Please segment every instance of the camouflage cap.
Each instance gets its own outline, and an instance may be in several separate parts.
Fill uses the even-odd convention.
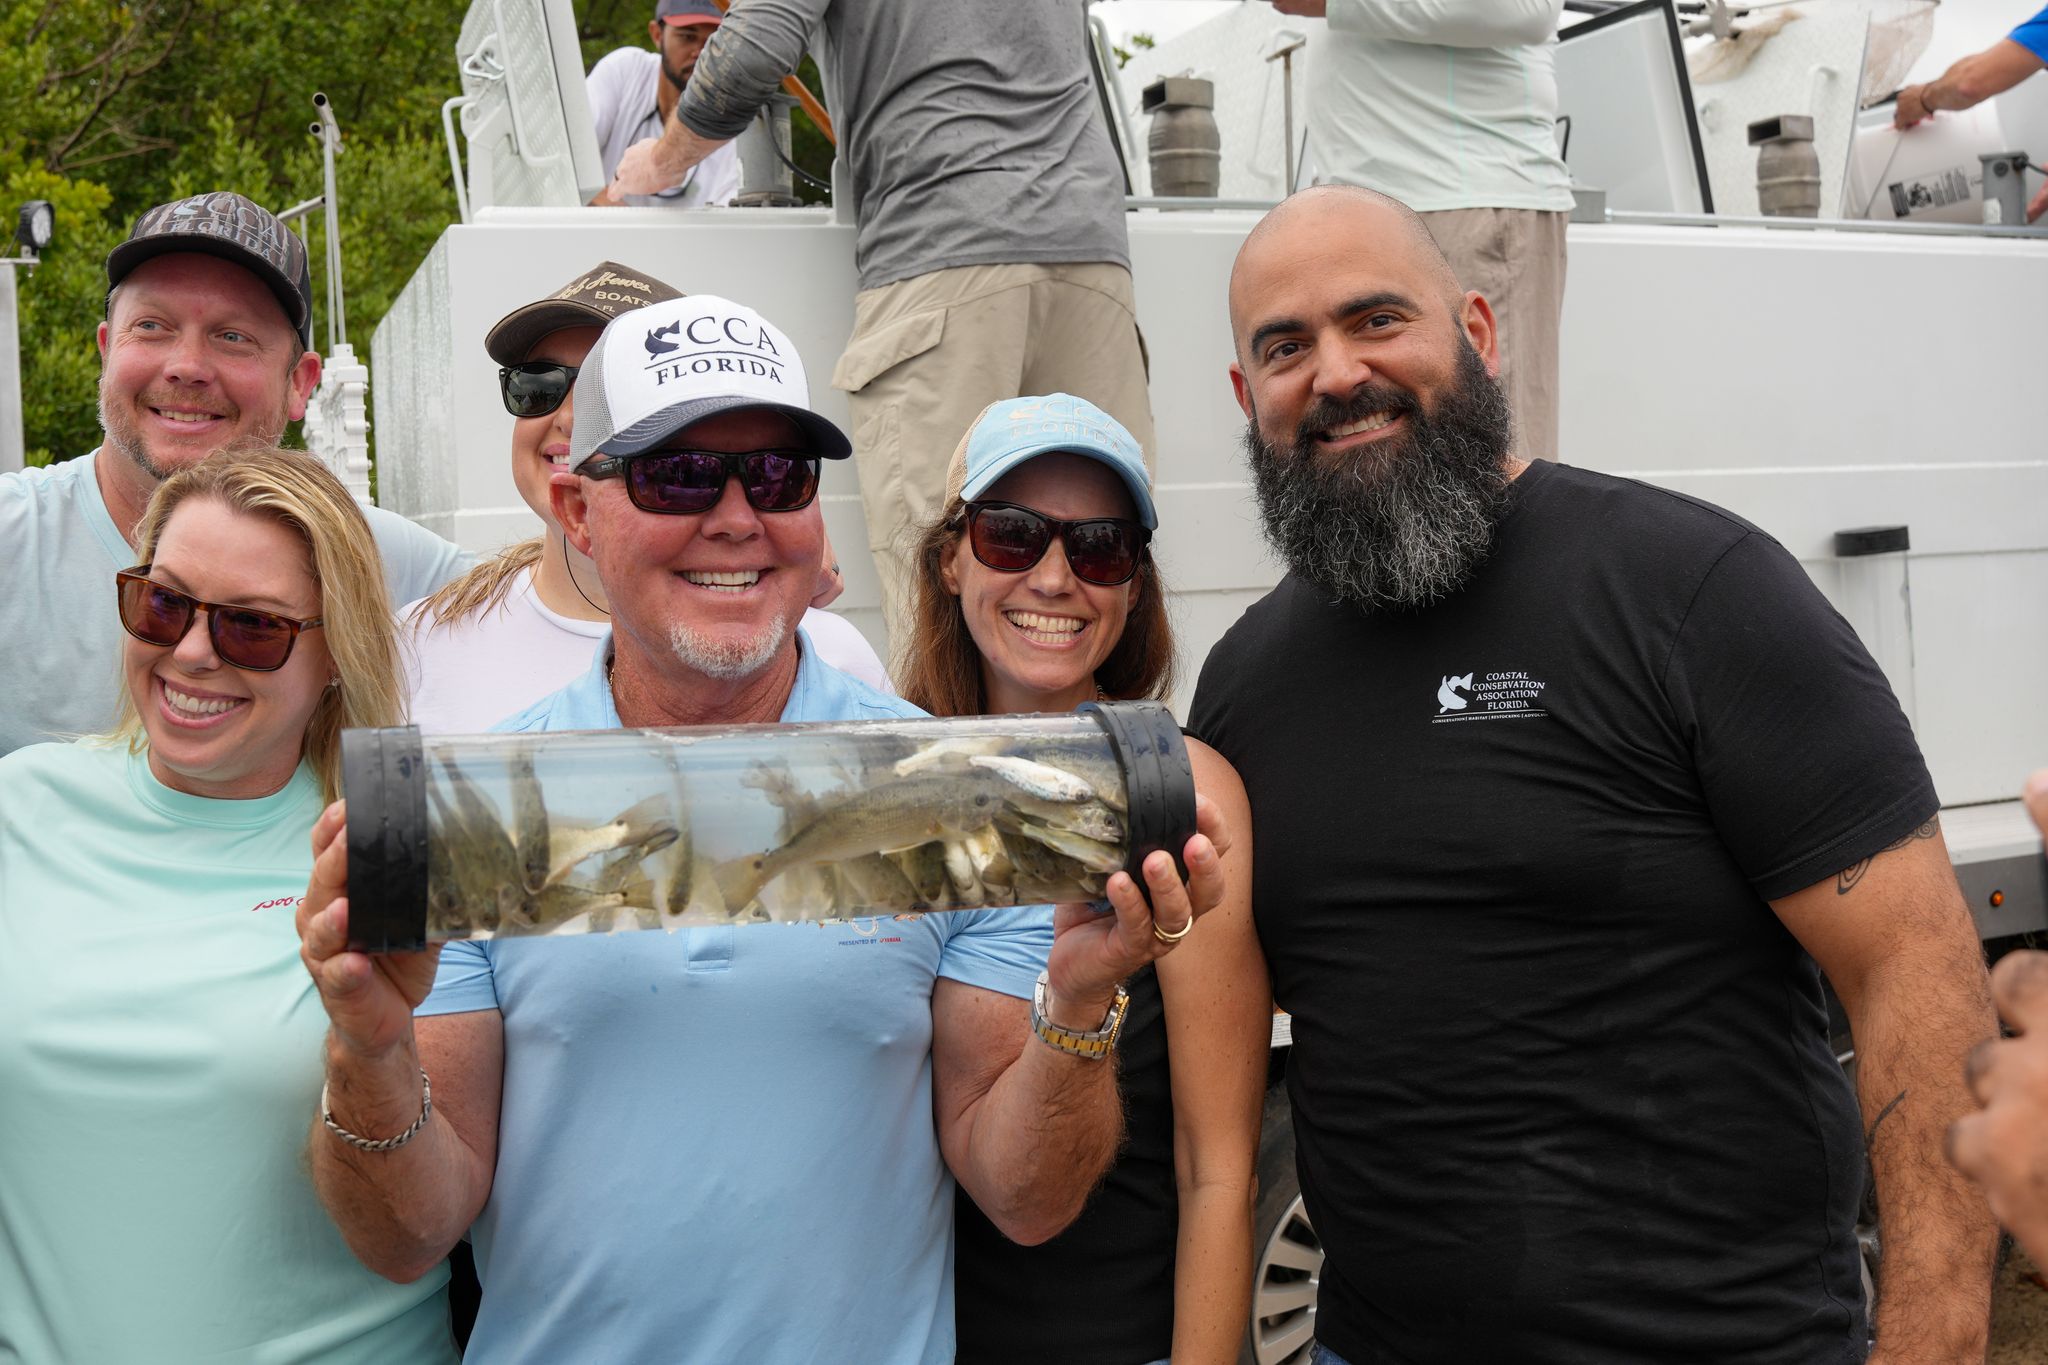
[[[490,357],[500,365],[514,365],[526,360],[533,346],[549,333],[568,327],[587,326],[603,327],[619,314],[683,296],[682,292],[634,268],[606,260],[584,272],[544,299],[522,306],[498,321],[486,336],[485,347]]]
[[[303,240],[267,210],[238,193],[218,190],[151,207],[138,217],[128,239],[111,250],[105,262],[110,290],[144,262],[164,254],[191,252],[213,255],[242,266],[262,280],[275,295],[302,343],[310,349],[312,313],[309,263]]]

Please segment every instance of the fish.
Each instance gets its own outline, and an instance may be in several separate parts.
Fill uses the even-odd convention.
[[[1118,813],[1128,809],[1123,772],[1104,741],[1080,734],[1031,742],[1025,750],[1032,761],[1064,771],[1087,783],[1096,798]]]
[[[667,855],[656,864],[657,898],[653,907],[666,916],[672,904],[678,915],[688,907],[695,868],[694,847],[688,822],[690,809],[679,749],[671,745],[666,751],[667,765],[670,769],[674,799],[672,811],[678,838],[667,849]]]
[[[643,800],[604,824],[576,826],[556,825],[551,832],[549,868],[544,887],[562,882],[574,868],[590,857],[617,849],[640,849],[640,856],[674,842],[681,833],[667,818],[668,799],[660,793]]]
[[[1011,754],[978,754],[967,759],[970,765],[996,772],[1029,795],[1047,801],[1063,803],[1076,803],[1091,800],[1095,794],[1091,785],[1076,775],[1059,768]]]
[[[962,836],[961,841],[967,851],[982,889],[981,905],[1015,905],[1019,899],[1015,889],[1016,869],[1008,854],[997,827],[992,825]]]
[[[1050,887],[1064,880],[1060,861],[1045,845],[1021,832],[999,826],[998,834],[1015,871],[1017,881],[1032,887]]]
[[[461,806],[459,786],[454,802],[436,781],[427,786],[430,817],[428,901],[432,928],[444,936],[495,933],[503,924],[516,924],[521,917],[523,894],[509,839],[487,803],[473,788],[467,819]],[[485,816],[482,838],[472,832],[480,803]]]
[[[938,841],[931,841],[888,855],[904,873],[914,892],[917,904],[943,909],[948,901],[951,883],[947,873],[944,844]]]
[[[994,820],[1008,784],[992,773],[972,775],[921,775],[885,781],[824,808],[776,848],[733,859],[720,866],[718,879],[728,907],[743,907],[787,869],[798,866],[840,862],[869,853],[892,852],[945,836],[982,828]]]
[[[600,891],[577,883],[562,882],[548,886],[530,900],[531,914],[527,927],[546,930],[559,929],[578,916],[591,915],[594,921],[599,914],[625,906],[628,900],[622,890]]]
[[[971,854],[962,841],[950,839],[943,842],[945,853],[945,865],[957,904],[961,906],[975,906],[983,903],[985,894]]]
[[[919,894],[901,868],[879,852],[860,857],[846,860],[837,865],[843,888],[851,891],[851,895],[843,897],[839,908],[846,911],[914,905]]]
[[[1124,854],[1120,849],[1068,830],[1025,820],[1020,823],[1020,833],[1077,862],[1089,872],[1104,874],[1116,871],[1124,865]]]
[[[963,835],[960,841],[966,848],[979,878],[985,887],[1009,887],[1014,883],[1015,869],[996,827],[992,825]]]
[[[676,843],[680,833],[672,826],[658,827],[642,841],[627,844],[605,856],[588,884],[588,889],[599,894],[607,894],[622,889],[629,876],[651,855]]]
[[[1005,741],[994,737],[968,738],[956,737],[931,742],[892,765],[896,776],[907,777],[921,772],[942,771],[950,768],[957,769],[978,757],[995,755],[1005,746]]]
[[[677,838],[665,847],[652,850],[638,865],[652,873],[642,872],[642,879],[648,881],[645,895],[636,899],[665,918],[681,916],[691,906],[693,874],[696,870],[689,839],[684,831],[678,829]]]
[[[515,865],[513,842],[496,808],[461,770],[447,750],[440,750],[440,764],[454,798],[454,813],[459,819],[462,837],[486,847],[492,866],[511,870]]]
[[[546,885],[550,864],[549,854],[550,834],[548,817],[535,769],[534,748],[530,743],[513,748],[507,759],[513,803],[513,839],[525,889],[530,893],[537,893]]]
[[[1097,800],[1071,804],[1046,801],[1020,793],[1011,793],[1005,802],[1009,814],[1070,832],[1101,843],[1118,843],[1125,837],[1122,821],[1109,807]]]

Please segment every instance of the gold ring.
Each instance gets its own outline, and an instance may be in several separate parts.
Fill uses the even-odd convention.
[[[1159,941],[1169,945],[1176,944],[1186,937],[1193,927],[1193,921],[1192,916],[1189,921],[1176,931],[1169,932],[1162,930],[1155,921],[1151,927],[1152,935]]]

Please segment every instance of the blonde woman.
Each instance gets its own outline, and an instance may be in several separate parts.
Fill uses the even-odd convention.
[[[484,731],[584,673],[610,622],[605,596],[591,560],[568,544],[551,504],[550,482],[558,461],[567,460],[573,420],[573,384],[583,359],[612,316],[680,296],[679,291],[629,266],[607,260],[595,265],[547,297],[517,309],[496,323],[485,339],[486,352],[500,365],[500,396],[513,418],[512,475],[522,500],[544,525],[543,536],[515,544],[400,613],[407,629],[406,671],[411,718],[426,731],[448,733]],[[879,659],[852,623],[821,609],[838,595],[842,581],[828,545],[826,574],[800,628],[822,660],[886,692],[890,685]]]
[[[0,1290],[0,1356],[24,1362],[222,1360],[408,1365],[454,1361],[442,1271],[400,1287],[361,1267],[321,1209],[304,1169],[307,1116],[318,1109],[326,1016],[299,960],[293,908],[311,870],[310,828],[337,791],[341,729],[394,724],[401,716],[396,642],[376,546],[362,512],[337,480],[309,456],[270,448],[224,450],[172,476],[156,490],[137,529],[138,564],[107,581],[127,635],[119,664],[126,698],[114,734],[22,748],[0,760]]]

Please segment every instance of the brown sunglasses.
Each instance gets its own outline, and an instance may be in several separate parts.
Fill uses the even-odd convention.
[[[152,646],[175,647],[190,629],[201,608],[206,612],[211,646],[221,660],[245,671],[272,672],[282,667],[289,658],[299,633],[323,625],[324,618],[299,620],[253,607],[205,602],[146,577],[152,565],[146,564],[116,573],[119,613],[123,627],[134,637]]]

